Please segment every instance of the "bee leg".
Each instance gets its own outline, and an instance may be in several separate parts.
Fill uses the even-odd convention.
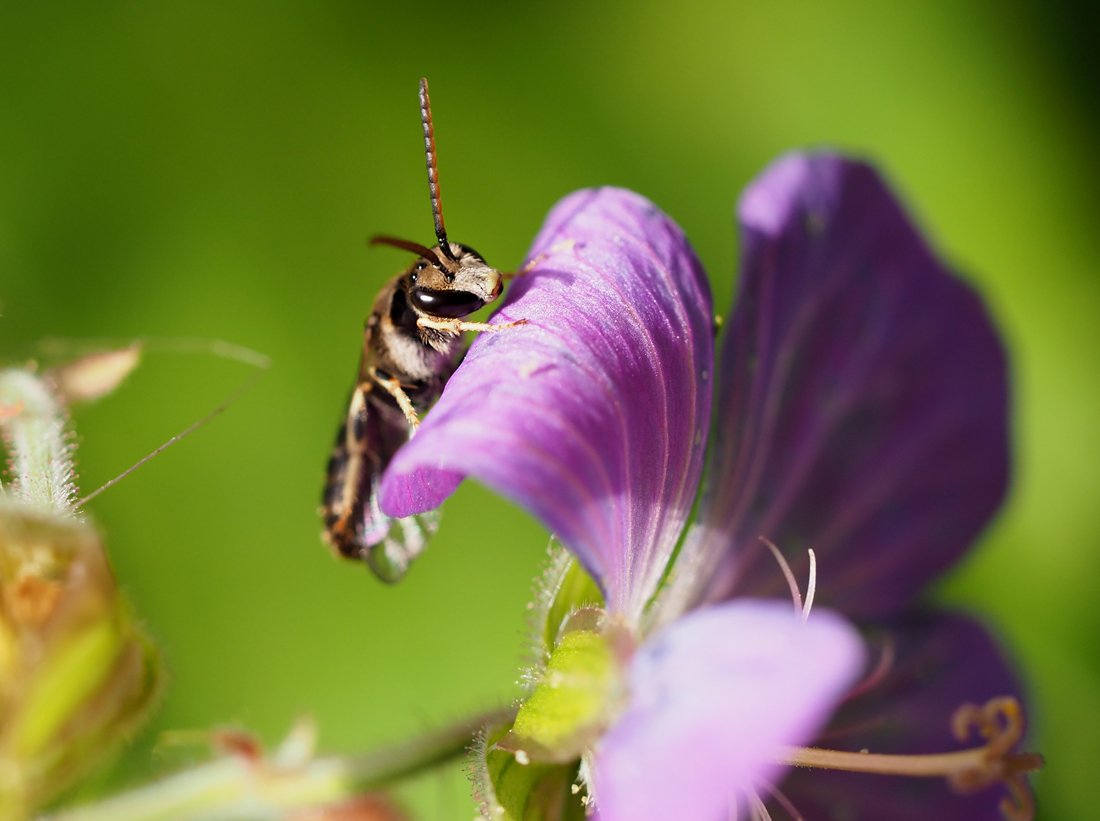
[[[420,316],[417,321],[418,328],[427,329],[433,329],[457,334],[464,331],[485,332],[496,332],[527,324],[527,320],[523,319],[502,323],[469,322],[457,319],[448,319],[438,320]]]
[[[372,381],[392,396],[404,414],[410,426],[415,430],[420,424],[419,417],[408,396],[402,388],[399,381],[391,377],[384,377],[378,373],[377,368],[371,367],[366,371]]]

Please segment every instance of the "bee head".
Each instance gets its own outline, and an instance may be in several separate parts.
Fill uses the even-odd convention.
[[[503,282],[500,272],[488,265],[476,250],[458,243],[448,243],[449,256],[441,253],[441,249],[429,248],[413,242],[379,235],[371,240],[371,244],[385,244],[419,253],[419,257],[402,277],[401,283],[414,310],[418,313],[440,318],[457,318],[464,317],[496,299],[501,293]]]
[[[502,286],[502,278],[499,272],[487,264],[475,250],[457,243],[450,243],[453,259],[444,258],[440,255],[422,256],[410,269],[405,278],[410,303],[417,312],[440,318],[460,318],[476,311],[499,296]]]

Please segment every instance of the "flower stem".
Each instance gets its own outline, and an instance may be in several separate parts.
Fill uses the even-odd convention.
[[[358,756],[322,758],[294,764],[233,754],[106,800],[49,816],[43,821],[198,821],[202,819],[248,819],[280,818],[291,811],[339,803],[373,790],[378,790],[464,755],[483,725],[501,720],[505,713],[478,716],[422,738],[390,748]]]

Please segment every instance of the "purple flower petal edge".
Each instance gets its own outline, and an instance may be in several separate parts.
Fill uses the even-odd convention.
[[[786,602],[735,602],[690,613],[655,634],[641,647],[628,673],[628,707],[606,734],[595,751],[594,788],[601,821],[635,821],[742,817],[730,811],[736,804],[743,808],[748,795],[774,782],[782,769],[776,760],[778,746],[804,744],[816,735],[862,667],[862,643],[853,627],[828,612],[815,611],[805,624]]]
[[[479,336],[414,438],[399,452],[384,477],[380,491],[382,508],[390,516],[406,516],[436,507],[469,474],[533,512],[572,550],[601,586],[611,609],[636,616],[654,591],[690,511],[700,476],[710,409],[709,375],[713,366],[712,309],[707,281],[693,252],[677,225],[644,197],[621,189],[605,188],[571,194],[554,208],[531,251],[532,269],[515,280],[495,322],[526,319],[527,325]]]
[[[1001,503],[1008,480],[1008,393],[1005,354],[981,299],[933,255],[889,190],[871,166],[831,155],[792,155],[779,160],[745,191],[739,211],[744,238],[740,293],[723,345],[710,485],[700,515],[704,543],[691,548],[720,567],[709,579],[705,599],[718,600],[737,595],[786,595],[783,577],[757,539],[762,534],[780,546],[799,575],[804,578],[807,546],[818,552],[818,601],[852,616],[869,617],[899,613],[923,588],[963,553]]]
[[[954,739],[949,726],[951,714],[965,702],[980,704],[1004,694],[1022,698],[1020,685],[996,642],[979,623],[963,615],[944,613],[922,613],[876,628],[893,645],[894,661],[880,682],[861,696],[851,699],[839,710],[814,746],[853,751],[868,749],[875,752],[912,754],[948,752],[964,746]],[[952,790],[944,779],[914,779],[795,769],[779,788],[807,819],[841,817],[855,821],[876,821],[883,818],[912,821],[934,818],[938,821],[998,821],[1003,817],[999,805],[1006,796],[1005,789],[996,785],[966,796]]]

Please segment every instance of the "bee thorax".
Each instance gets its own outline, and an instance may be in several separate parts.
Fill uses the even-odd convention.
[[[376,351],[379,367],[395,375],[403,382],[420,382],[429,381],[449,373],[462,346],[462,336],[430,329],[414,329],[410,332],[396,329],[391,333],[383,334],[378,341]]]

